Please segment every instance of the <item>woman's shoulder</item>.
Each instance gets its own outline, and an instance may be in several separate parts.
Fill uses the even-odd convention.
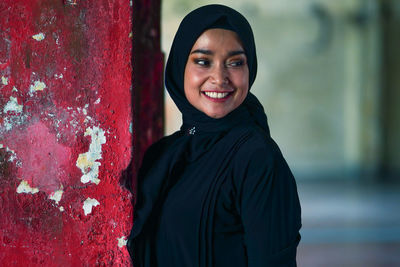
[[[238,158],[247,158],[258,155],[266,157],[265,159],[277,156],[281,154],[280,150],[278,146],[268,133],[256,124],[248,124],[240,127],[243,129],[237,129],[245,132],[245,137],[238,148],[237,153]]]

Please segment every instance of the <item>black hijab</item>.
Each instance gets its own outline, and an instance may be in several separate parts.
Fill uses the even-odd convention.
[[[187,60],[191,50],[198,37],[206,30],[212,28],[221,28],[231,30],[237,33],[244,47],[249,71],[249,87],[250,89],[256,77],[257,71],[257,60],[255,43],[253,33],[250,25],[243,15],[231,8],[221,5],[214,4],[201,7],[191,12],[182,20],[174,39],[166,66],[165,77],[165,82],[167,90],[175,103],[183,115],[183,129],[195,127],[199,130],[204,131],[208,131],[211,129],[222,129],[226,127],[230,127],[233,120],[240,119],[234,117],[239,116],[248,111],[253,119],[261,127],[269,134],[267,120],[262,106],[258,100],[253,94],[249,93],[243,104],[230,114],[220,119],[214,119],[209,117],[192,106],[185,97],[184,90],[184,73]]]
[[[221,28],[231,30],[237,33],[241,41],[246,54],[249,71],[249,89],[255,80],[257,69],[257,62],[255,44],[252,30],[247,20],[238,12],[228,7],[221,5],[206,5],[191,12],[183,19],[175,36],[168,59],[165,74],[165,83],[169,93],[183,115],[183,124],[180,130],[171,136],[165,137],[150,147],[146,153],[138,175],[137,194],[134,217],[134,224],[128,242],[128,249],[134,262],[139,266],[153,266],[154,255],[150,255],[154,249],[153,238],[162,204],[169,190],[180,176],[186,165],[190,163],[195,163],[199,157],[210,151],[215,154],[220,154],[222,159],[231,157],[227,154],[239,141],[243,133],[232,133],[231,129],[240,124],[249,123],[254,123],[264,131],[266,136],[269,137],[269,130],[265,113],[262,106],[256,97],[249,92],[243,103],[237,108],[224,117],[219,119],[209,117],[192,106],[185,97],[184,88],[184,73],[187,60],[192,47],[200,35],[206,30],[212,28]],[[215,169],[215,173],[220,171]]]

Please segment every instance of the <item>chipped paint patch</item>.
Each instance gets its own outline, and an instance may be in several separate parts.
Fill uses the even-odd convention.
[[[0,148],[4,148],[4,145],[2,144],[0,144]]]
[[[126,236],[121,236],[123,237],[117,238],[118,242],[118,247],[121,248],[125,246],[126,246],[127,242],[127,240]]]
[[[40,41],[44,40],[45,36],[45,34],[41,33],[38,34],[34,35],[33,34],[32,38],[38,41]]]
[[[23,180],[19,185],[17,188],[17,193],[27,193],[34,194],[39,192],[39,189],[37,188],[33,188],[29,185],[27,181]]]
[[[101,100],[99,97],[94,103],[95,104],[99,104]]]
[[[17,160],[17,156],[14,150],[12,150],[7,147],[6,146],[6,151],[11,153],[11,155],[8,160],[9,162],[13,162],[16,158]]]
[[[62,206],[59,207],[60,212],[63,212],[64,211],[64,207]]]
[[[42,91],[46,88],[46,84],[45,83],[40,81],[41,80],[36,80],[38,81],[35,81],[33,85],[30,86],[30,91],[29,91],[31,95],[35,92],[38,91]]]
[[[6,131],[10,131],[13,127],[13,122],[9,119],[11,118],[5,118],[4,121],[4,127]]]
[[[11,96],[9,101],[5,106],[3,110],[4,113],[6,113],[10,111],[13,111],[17,113],[21,113],[23,109],[23,105],[19,105],[17,99],[17,98]]]
[[[59,202],[61,199],[64,192],[63,189],[62,185],[61,188],[58,190],[54,192],[49,195],[49,199],[54,200],[56,204],[59,204]]]
[[[2,76],[1,80],[2,80],[3,85],[8,85],[8,78],[7,78],[3,76]]]
[[[130,122],[129,127],[129,131],[132,135],[133,133],[133,124],[134,123]]]
[[[92,208],[96,206],[100,205],[100,204],[96,199],[88,198],[84,201],[83,208],[84,212],[85,216],[86,216],[92,212]]]
[[[3,130],[4,129],[5,131],[9,131],[15,126],[17,126],[23,124],[27,119],[27,115],[16,114],[14,115],[10,115],[9,117],[5,117],[2,125],[0,123],[0,134]]]
[[[54,75],[55,79],[62,79],[63,78],[63,74],[56,74]]]
[[[92,128],[87,128],[85,132],[84,136],[91,136],[91,141],[88,152],[80,154],[76,162],[76,166],[81,169],[83,174],[81,178],[81,182],[84,183],[93,182],[91,183],[99,184],[100,180],[98,179],[100,162],[96,161],[102,158],[101,153],[102,155],[102,145],[106,143],[105,132],[100,128],[95,126]]]
[[[12,92],[18,92],[17,88],[14,86],[12,90]]]

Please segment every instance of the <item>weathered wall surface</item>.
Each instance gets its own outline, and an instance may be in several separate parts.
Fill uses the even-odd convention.
[[[132,127],[131,95],[132,73],[131,60],[132,42],[131,7],[129,1],[119,0],[90,1],[72,0],[1,0],[0,5],[0,225],[0,261],[2,266],[128,266],[130,262],[125,246],[125,238],[130,232],[132,216],[131,194],[121,185],[121,173],[128,165],[131,159]]]

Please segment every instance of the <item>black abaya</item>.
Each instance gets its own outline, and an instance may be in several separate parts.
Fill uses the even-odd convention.
[[[270,136],[265,114],[261,105],[250,92],[242,105],[221,119],[212,119],[191,106],[186,99],[183,92],[183,73],[187,57],[194,42],[204,30],[214,27],[229,29],[235,31],[242,40],[248,62],[251,86],[255,78],[257,66],[254,41],[251,29],[244,17],[230,8],[219,5],[210,5],[197,9],[186,16],[179,28],[172,47],[166,70],[166,85],[173,99],[183,114],[183,124],[180,131],[155,143],[146,153],[138,177],[137,202],[135,207],[134,226],[128,241],[128,248],[136,267],[151,266],[168,267],[191,266],[206,267],[236,266],[240,267],[283,266],[296,266],[296,249],[300,239],[299,230],[301,226],[300,208],[295,181],[279,149]]]

